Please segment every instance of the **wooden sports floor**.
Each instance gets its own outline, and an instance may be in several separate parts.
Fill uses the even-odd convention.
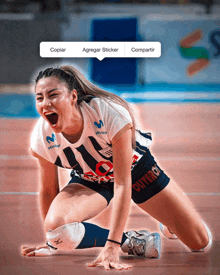
[[[151,131],[153,135],[153,143],[151,150],[160,166],[177,182],[188,195],[213,234],[213,245],[210,251],[206,253],[191,253],[179,240],[169,240],[162,236],[162,250],[160,259],[137,258],[121,253],[121,260],[133,265],[132,269],[120,273],[143,275],[150,274],[220,274],[220,149],[220,106],[216,104],[167,104],[142,104],[136,105],[135,114],[140,121],[139,126],[144,130]],[[57,274],[61,275],[86,274],[105,274],[103,267],[87,268],[86,263],[92,262],[100,252],[100,248],[77,250],[70,254],[42,258],[38,257],[29,258],[23,257],[20,253],[20,246],[26,244],[35,244],[44,243],[44,231],[38,207],[38,169],[36,160],[28,155],[30,133],[36,123],[35,119],[15,119],[1,118],[0,123],[0,151],[0,254],[0,275],[28,275],[37,274],[44,275]],[[146,229],[159,232],[158,222],[140,210],[136,206],[132,205],[126,230],[135,229]],[[108,226],[109,208],[91,221],[103,226]],[[60,182],[62,188],[68,180],[69,174],[60,169]],[[109,273],[119,273],[113,270]]]

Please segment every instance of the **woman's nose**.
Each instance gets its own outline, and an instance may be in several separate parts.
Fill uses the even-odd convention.
[[[45,98],[44,97],[43,106],[44,107],[50,107],[51,105],[51,103],[49,99]]]

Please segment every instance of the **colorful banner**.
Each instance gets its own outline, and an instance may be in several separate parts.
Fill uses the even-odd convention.
[[[141,32],[142,38],[147,41],[157,41],[161,42],[162,48],[161,58],[152,60],[147,60],[143,62],[144,72],[144,79],[146,83],[164,82],[169,83],[220,83],[220,20],[200,20],[199,17],[194,20],[174,19],[170,18],[170,20],[143,20],[139,26]]]

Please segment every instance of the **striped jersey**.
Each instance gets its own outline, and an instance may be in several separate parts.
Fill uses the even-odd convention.
[[[79,176],[86,180],[102,182],[114,181],[112,144],[111,142],[113,138],[117,140],[125,127],[132,125],[132,120],[128,111],[121,105],[96,97],[86,101],[81,102],[80,107],[84,123],[84,128],[80,138],[76,143],[71,143],[60,133],[55,133],[47,121],[40,117],[31,135],[31,149],[36,153],[57,166],[69,169],[73,169]],[[138,162],[151,144],[151,138],[150,134],[143,133],[137,129],[136,134],[136,147],[133,151],[133,159],[132,170]]]

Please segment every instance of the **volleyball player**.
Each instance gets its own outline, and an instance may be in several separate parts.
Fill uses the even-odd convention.
[[[136,129],[135,122],[130,108],[126,101],[111,93],[107,92],[92,84],[77,70],[69,65],[54,69],[50,68],[40,72],[36,80],[35,92],[36,96],[36,107],[41,117],[38,121],[31,136],[31,153],[38,159],[40,170],[40,188],[39,193],[41,210],[45,225],[47,245],[40,247],[22,247],[22,254],[28,256],[36,256],[51,255],[62,250],[66,251],[97,246],[104,247],[95,261],[87,266],[103,265],[105,269],[127,269],[132,266],[119,262],[119,255],[120,247],[125,253],[144,256],[150,258],[158,258],[160,254],[160,235],[156,233],[151,233],[146,230],[124,232],[129,210],[131,199],[142,209],[160,222],[160,229],[168,238],[178,238],[193,251],[203,251],[211,246],[211,233],[180,188],[163,172],[154,159],[149,150],[151,142],[151,135]],[[90,218],[94,217],[107,207],[111,200],[113,200],[113,208],[111,218],[111,224],[109,230],[87,222]],[[72,169],[70,181],[64,189],[59,192],[58,173],[57,167]]]

